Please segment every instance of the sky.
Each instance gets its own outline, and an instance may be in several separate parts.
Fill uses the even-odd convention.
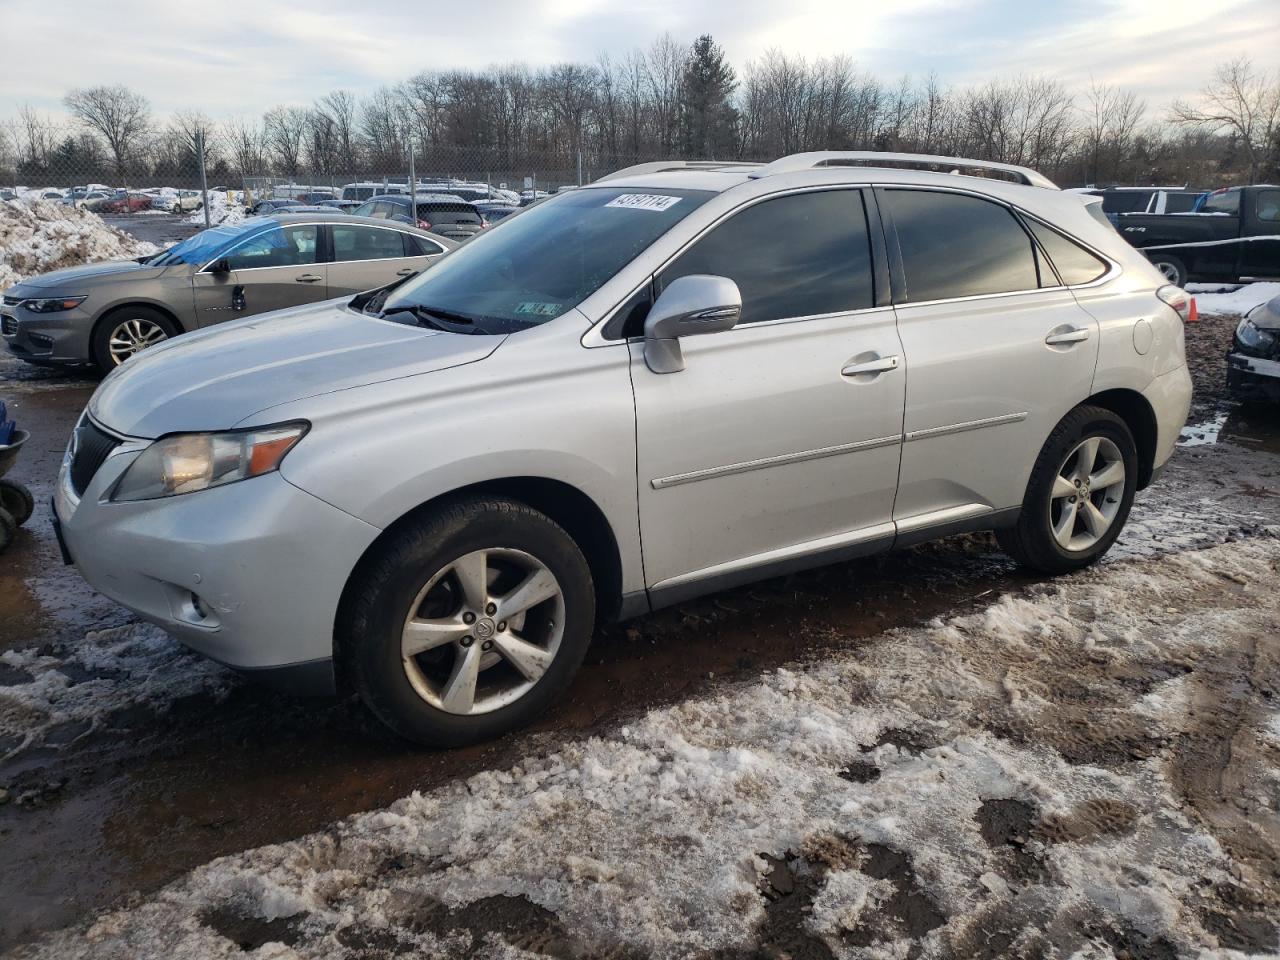
[[[1268,68],[1280,61],[1280,0],[776,0],[489,0],[467,4],[394,0],[309,0],[304,6],[265,0],[221,0],[217,4],[141,0],[0,0],[0,42],[5,66],[0,75],[0,122],[26,104],[55,116],[63,114],[62,96],[71,87],[123,83],[148,96],[157,114],[196,109],[215,119],[252,115],[278,103],[306,104],[336,87],[362,95],[428,68],[480,67],[514,61],[543,65],[568,60],[591,62],[600,54],[622,55],[667,31],[683,43],[710,32],[738,68],[772,48],[811,58],[845,53],[883,80],[936,73],[945,85],[957,86],[1025,73],[1048,74],[1081,91],[1094,79],[1133,88],[1159,114],[1172,99],[1193,97],[1209,78],[1215,64],[1243,55]]]

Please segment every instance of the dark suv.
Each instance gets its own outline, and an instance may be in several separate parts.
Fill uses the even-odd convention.
[[[356,215],[409,223],[450,239],[461,242],[480,232],[486,225],[482,216],[473,205],[458,198],[446,195],[428,194],[416,199],[416,215],[410,215],[412,199],[408,196],[384,195],[371,198],[352,212]]]

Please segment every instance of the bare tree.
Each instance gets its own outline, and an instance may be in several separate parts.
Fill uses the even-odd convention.
[[[269,151],[273,153],[283,173],[292,178],[297,177],[300,172],[304,141],[310,125],[310,113],[304,108],[293,106],[276,106],[263,115],[264,141]]]
[[[150,128],[150,106],[146,98],[122,85],[92,87],[73,90],[64,99],[65,106],[79,122],[99,134],[106,140],[114,159],[117,176],[124,181],[128,161]]]
[[[357,129],[356,122],[357,102],[355,96],[348,90],[336,90],[318,99],[312,111],[315,118],[323,118],[323,125],[332,139],[332,148],[339,156],[337,165],[347,174],[353,176],[358,161],[357,150]]]
[[[1202,92],[1199,105],[1176,101],[1171,108],[1170,119],[1177,124],[1200,127],[1213,132],[1225,131],[1237,139],[1246,156],[1249,167],[1249,181],[1257,181],[1269,154],[1275,149],[1280,123],[1280,76],[1257,71],[1250,60],[1243,57],[1218,66],[1212,79]]]

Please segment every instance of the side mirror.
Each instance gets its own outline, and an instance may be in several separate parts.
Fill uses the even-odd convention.
[[[720,332],[733,328],[740,318],[742,301],[737,284],[729,278],[709,275],[689,275],[675,280],[664,289],[651,309],[644,325],[644,353],[647,366],[652,372],[660,374],[673,373],[684,369],[684,361],[679,341],[681,337]]]
[[[231,271],[229,260],[224,257],[213,261],[208,267],[209,272],[215,274],[225,274]]]

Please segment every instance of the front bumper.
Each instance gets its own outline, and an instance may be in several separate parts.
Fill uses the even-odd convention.
[[[20,305],[0,307],[0,332],[11,354],[22,359],[45,363],[86,363],[91,360],[90,341],[94,317],[82,304],[75,309],[51,314],[35,313]]]
[[[1269,360],[1232,352],[1227,355],[1227,385],[1230,392],[1239,397],[1247,399],[1262,399],[1280,401],[1280,360]]]
[[[380,530],[298,489],[277,473],[177,497],[126,503],[108,502],[105,496],[150,441],[125,440],[104,462],[78,498],[68,476],[69,456],[59,474],[54,506],[63,542],[83,578],[96,589],[166,630],[191,649],[236,669],[258,674],[304,677],[309,692],[317,692],[325,675],[331,688],[334,625],[341,594],[352,569]]]

